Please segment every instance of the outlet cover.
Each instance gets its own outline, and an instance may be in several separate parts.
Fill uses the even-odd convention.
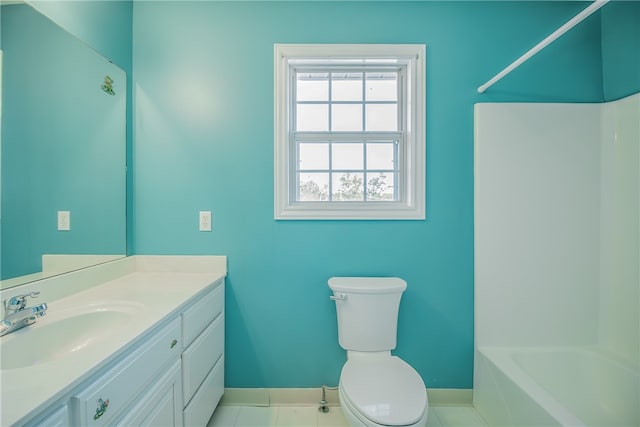
[[[211,211],[200,211],[199,214],[199,230],[202,231],[210,232],[212,230],[211,215]]]

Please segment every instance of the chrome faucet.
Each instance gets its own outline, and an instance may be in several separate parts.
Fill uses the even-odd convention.
[[[26,307],[26,297],[37,297],[41,293],[37,291],[22,295],[18,295],[4,301],[5,313],[5,318],[0,321],[0,336],[8,334],[29,325],[34,323],[38,317],[42,317],[46,314],[47,304],[43,303],[32,307]]]

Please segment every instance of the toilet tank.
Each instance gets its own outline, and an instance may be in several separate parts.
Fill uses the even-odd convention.
[[[330,288],[333,292],[332,298],[336,303],[339,343],[342,348],[351,351],[390,351],[396,347],[397,325],[398,313],[401,296],[407,285],[405,281],[399,278],[389,277],[332,277],[328,282]]]

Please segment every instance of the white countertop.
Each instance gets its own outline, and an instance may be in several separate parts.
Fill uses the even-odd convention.
[[[76,293],[51,301],[40,299],[35,303],[48,302],[47,315],[38,319],[35,324],[0,338],[0,355],[3,344],[15,340],[28,338],[29,333],[59,319],[60,313],[68,313],[73,310],[84,311],[112,304],[119,304],[129,307],[133,317],[123,325],[118,325],[105,333],[100,334],[100,339],[90,343],[70,355],[23,368],[0,370],[1,397],[0,410],[0,426],[8,426],[36,414],[61,397],[119,355],[127,351],[127,347],[164,320],[183,309],[188,300],[204,290],[216,281],[226,275],[226,257],[200,257],[194,265],[191,257],[183,257],[187,262],[182,264],[179,257],[137,257],[133,271]],[[205,258],[224,258],[223,262],[214,262],[207,266]],[[170,259],[176,268],[171,268],[171,263],[161,262]],[[133,262],[129,259],[114,262]]]

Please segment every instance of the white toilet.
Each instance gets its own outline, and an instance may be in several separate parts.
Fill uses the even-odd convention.
[[[428,403],[425,384],[419,374],[408,364],[390,353],[396,346],[397,324],[398,312],[401,296],[407,285],[405,281],[399,278],[365,277],[333,277],[327,282],[334,294],[330,298],[336,302],[339,342],[340,346],[347,350],[347,361],[341,371],[339,386],[339,397],[344,414],[351,426],[365,426],[369,427],[384,426],[425,426],[427,421]]]

